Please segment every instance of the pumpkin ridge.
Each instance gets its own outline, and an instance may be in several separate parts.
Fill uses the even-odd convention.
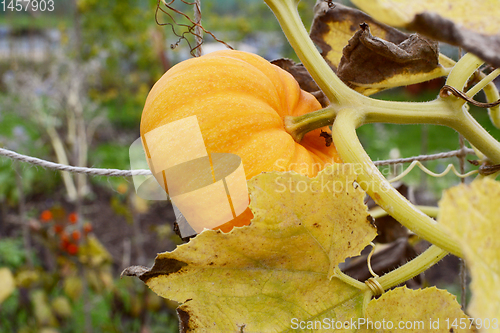
[[[245,52],[241,51],[233,50],[223,50],[219,51],[213,52],[207,55],[211,57],[216,57],[231,59],[231,60],[245,65],[246,66],[252,66],[253,70],[263,75],[272,83],[272,87],[274,88],[275,96],[279,97],[281,103],[281,97],[277,88],[276,87],[276,80],[282,81],[280,75],[273,75],[273,77],[269,76],[270,75],[259,67],[254,65],[254,63],[250,63],[245,60],[246,57],[241,58],[237,56],[251,55],[260,62],[263,66],[268,67],[267,69],[274,67],[278,68],[278,67],[270,63],[265,59],[259,56]],[[227,54],[228,51],[234,54]]]

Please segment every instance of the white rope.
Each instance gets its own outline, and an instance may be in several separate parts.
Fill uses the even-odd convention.
[[[89,175],[102,176],[121,177],[125,177],[139,175],[150,175],[152,174],[150,170],[143,169],[135,170],[130,170],[108,169],[96,168],[78,167],[60,164],[20,154],[7,149],[0,148],[0,154],[14,160],[16,160],[40,166],[44,168],[56,170],[66,171],[74,173],[80,173]]]
[[[405,163],[410,163],[416,161],[426,161],[446,158],[458,156],[464,156],[468,154],[475,154],[474,150],[469,148],[464,147],[463,149],[456,150],[448,152],[429,155],[421,155],[413,157],[388,160],[374,161],[375,166],[380,166]]]
[[[97,176],[126,177],[144,175],[152,175],[151,171],[146,169],[129,170],[111,169],[96,168],[78,167],[60,164],[52,162],[29,156],[23,155],[7,149],[0,148],[0,155],[16,160],[40,166],[44,168],[50,169]],[[421,155],[413,157],[388,160],[376,161],[373,163],[377,166],[390,165],[394,164],[409,163],[416,161],[424,161],[440,159],[458,156],[463,156],[467,154],[474,154],[474,150],[469,148],[465,148],[444,153],[429,155]]]

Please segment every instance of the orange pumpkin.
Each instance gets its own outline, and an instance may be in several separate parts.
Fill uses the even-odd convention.
[[[295,79],[287,72],[254,54],[238,51],[226,50],[187,60],[178,64],[165,73],[154,86],[148,95],[142,115],[140,130],[143,141],[146,133],[165,124],[191,116],[196,115],[208,153],[232,153],[241,157],[247,180],[264,171],[287,171],[291,170],[313,177],[328,163],[341,162],[334,145],[327,147],[324,138],[320,137],[321,130],[329,132],[328,128],[318,129],[306,134],[300,143],[295,142],[291,135],[285,131],[283,121],[285,116],[298,116],[320,109],[322,105],[310,94],[301,90]],[[146,146],[146,154],[150,157]]]

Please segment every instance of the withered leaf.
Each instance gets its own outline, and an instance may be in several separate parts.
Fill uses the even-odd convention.
[[[342,51],[352,37],[359,29],[359,25],[363,23],[369,24],[375,36],[396,44],[403,42],[408,36],[404,33],[387,25],[381,24],[375,21],[369,16],[361,11],[335,3],[335,7],[331,8],[326,1],[319,0],[316,4],[314,10],[314,18],[311,29],[310,38],[322,49],[322,55],[332,68],[336,71],[342,57]]]
[[[421,73],[428,73],[433,71],[439,67],[438,43],[421,37],[415,34],[411,35],[400,43],[395,44],[372,35],[369,27],[366,23],[362,23],[360,28],[350,40],[348,45],[343,49],[343,55],[339,64],[337,74],[343,81],[353,85],[367,85],[377,82],[381,82],[399,75],[409,75]]]
[[[334,71],[354,89],[367,96],[385,89],[427,81],[441,76],[445,76],[449,68],[454,65],[454,61],[438,53],[436,48],[434,53],[433,44],[427,45],[427,41],[421,41],[415,36],[408,35],[392,27],[379,23],[361,11],[337,4],[332,8],[324,1],[318,0],[315,9],[315,15],[310,35],[312,39],[322,50],[322,55]],[[373,55],[373,49],[368,53],[350,57],[349,68],[355,68],[355,72],[344,67],[342,72],[338,72],[337,69],[343,56],[343,50],[356,32],[362,23],[370,25],[372,35],[378,38],[371,38],[386,46],[380,50],[377,46],[373,46],[377,52],[384,54],[385,49],[391,50],[390,55],[403,57],[398,61],[394,61],[382,64],[388,69],[379,73],[380,64],[370,62]],[[414,45],[417,42],[422,42],[431,57],[426,66],[421,66],[421,61],[416,61],[417,53],[404,47]],[[391,49],[403,48],[406,52],[395,52]],[[394,62],[398,62],[398,66],[393,66]],[[412,47],[417,48],[418,44]],[[426,53],[425,50],[420,56]]]
[[[464,28],[456,24],[451,20],[442,17],[437,14],[425,12],[421,14],[416,15],[414,19],[406,28],[420,33],[437,40],[461,47],[465,50],[476,55],[486,62],[496,67],[500,67],[500,35],[489,35],[472,31]]]

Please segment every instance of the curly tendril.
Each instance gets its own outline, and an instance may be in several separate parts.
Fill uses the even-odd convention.
[[[173,6],[175,0],[166,1],[164,0],[158,0],[155,12],[155,19],[157,24],[161,26],[170,26],[173,34],[179,38],[174,44],[170,44],[172,49],[176,48],[181,42],[182,40],[186,41],[190,49],[190,52],[193,57],[197,56],[197,50],[200,48],[204,41],[201,32],[208,34],[216,41],[224,45],[230,49],[234,49],[225,42],[219,39],[211,32],[207,30],[199,23],[201,20],[201,11],[197,2],[188,2],[184,0],[179,0],[183,3],[187,5],[196,7],[196,12],[200,14],[200,19],[196,20],[191,19],[191,17]],[[186,19],[191,23],[189,24],[184,24],[177,21],[172,13],[177,14]],[[168,16],[168,17],[171,22],[160,22],[159,17],[159,13],[160,11]],[[196,44],[193,48],[190,41],[186,37],[186,35],[191,35],[195,37]],[[184,30],[181,32],[177,32],[176,27],[180,27]]]

